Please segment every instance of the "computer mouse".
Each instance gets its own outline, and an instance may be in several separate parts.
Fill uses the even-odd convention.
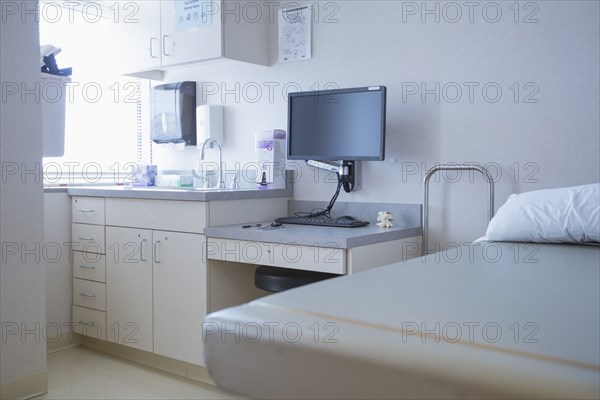
[[[283,224],[279,222],[275,221],[271,224],[271,227],[281,227]]]

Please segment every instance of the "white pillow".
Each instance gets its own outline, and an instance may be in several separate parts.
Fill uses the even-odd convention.
[[[511,195],[490,222],[487,229],[486,235],[476,241],[503,241],[553,243],[600,243],[600,183],[581,186],[534,191]]]

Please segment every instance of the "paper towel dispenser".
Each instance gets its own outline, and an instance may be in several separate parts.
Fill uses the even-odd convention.
[[[185,81],[183,82],[172,83],[155,86],[151,92],[151,113],[152,117],[151,128],[151,134],[152,140],[156,143],[184,143],[187,145],[196,145],[196,83],[191,81]]]

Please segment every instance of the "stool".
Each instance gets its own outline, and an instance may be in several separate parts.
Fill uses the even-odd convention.
[[[258,266],[255,271],[255,287],[272,293],[279,292],[308,284],[336,277],[341,275],[312,271],[300,270],[285,268],[265,266]]]

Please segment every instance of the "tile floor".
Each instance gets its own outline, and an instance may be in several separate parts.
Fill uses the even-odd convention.
[[[48,376],[49,386],[47,394],[35,398],[38,399],[166,399],[241,399],[233,395],[224,393],[212,386],[196,382],[84,347],[79,346],[48,354]]]

